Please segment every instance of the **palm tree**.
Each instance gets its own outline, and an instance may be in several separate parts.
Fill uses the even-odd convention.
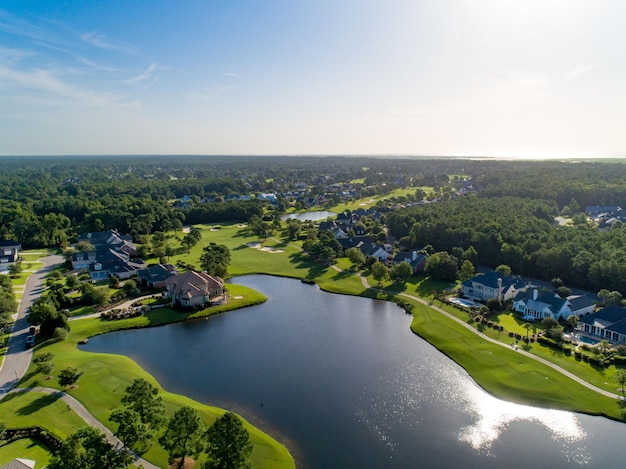
[[[526,334],[527,341],[525,342],[529,342],[529,333],[532,326],[530,323],[527,323],[523,326],[526,330]]]

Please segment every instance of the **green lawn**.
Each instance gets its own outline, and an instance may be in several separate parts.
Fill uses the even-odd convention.
[[[490,343],[425,305],[414,303],[414,317],[412,329],[465,368],[480,385],[498,397],[514,401],[622,418],[615,400],[603,397],[575,383],[549,368],[514,351]],[[173,265],[180,261],[199,267],[202,248],[211,242],[227,245],[231,251],[232,261],[229,267],[229,276],[258,273],[312,279],[325,291],[407,302],[406,298],[396,296],[399,292],[430,299],[434,290],[449,288],[448,282],[435,282],[424,276],[416,276],[404,283],[382,282],[387,293],[364,287],[356,271],[346,259],[338,259],[337,266],[343,271],[311,261],[298,247],[298,243],[285,242],[278,233],[260,244],[269,250],[254,249],[246,244],[260,241],[236,223],[198,226],[202,233],[202,241],[188,252],[181,244],[182,232],[168,240],[175,253],[169,260]],[[102,321],[96,318],[73,321],[71,333],[65,342],[38,344],[35,351],[50,350],[55,354],[55,372],[66,366],[76,366],[85,371],[78,388],[69,391],[93,412],[99,420],[106,424],[111,411],[120,406],[121,392],[137,377],[142,377],[159,387],[156,381],[128,357],[82,352],[75,347],[77,340],[118,329],[160,325],[257,303],[265,300],[262,294],[238,285],[228,285],[231,301],[227,305],[191,314],[179,313],[165,308],[153,311],[146,316],[116,321]],[[566,357],[539,345],[531,345],[530,352],[545,357],[591,382],[614,392],[617,386],[611,381],[615,369],[598,370],[586,363]],[[292,468],[294,463],[287,449],[257,429],[248,425],[255,444],[254,467]],[[223,411],[173,394],[163,393],[170,416],[180,405],[191,405],[199,410],[208,424]],[[495,319],[507,329],[526,334],[522,326],[510,313],[503,313]],[[45,381],[31,369],[21,384],[30,386],[43,385],[57,388],[56,381]],[[145,457],[157,464],[164,465],[167,459],[165,452],[156,445]],[[444,304],[444,309],[465,321],[469,319],[468,313]],[[509,337],[487,328],[486,333],[507,343]],[[364,271],[370,285],[376,284],[369,271]],[[0,402],[0,419],[4,404]],[[46,422],[51,418],[44,416],[42,421]]]
[[[35,347],[35,353],[48,350],[54,354],[55,373],[64,367],[74,366],[85,372],[80,379],[78,388],[68,391],[79,400],[105,425],[112,410],[121,407],[120,400],[126,387],[130,385],[135,378],[142,377],[161,389],[155,380],[128,357],[115,355],[83,352],[76,347],[76,343],[82,339],[98,334],[119,329],[154,326],[239,308],[264,301],[265,297],[256,291],[237,285],[229,285],[231,300],[228,304],[193,313],[181,313],[165,308],[158,309],[140,317],[114,321],[103,321],[98,318],[84,319],[72,322],[71,331],[66,341],[60,342],[49,341]],[[253,426],[246,424],[254,444],[253,459],[254,468],[294,468],[294,462],[286,448]],[[200,404],[185,397],[162,392],[170,416],[182,405],[191,405],[200,411],[206,423],[209,424],[224,411],[217,408]],[[54,380],[45,381],[41,375],[36,375],[33,365],[22,381],[21,386],[45,386],[58,388],[58,383]],[[167,453],[156,444],[144,457],[162,467],[167,466]],[[48,418],[43,417],[42,421],[47,422]],[[0,409],[5,405],[0,401]]]
[[[23,439],[1,446],[0,447],[0,466],[6,464],[16,458],[28,459],[36,461],[35,469],[42,469],[47,465],[51,454],[46,447],[38,441],[30,438]]]
[[[475,334],[468,334],[462,326],[422,304],[414,304],[414,319],[411,327],[414,331],[462,366],[475,380],[481,387],[498,397],[516,402],[603,415],[622,420],[623,416],[616,400],[604,397],[578,384],[546,366],[523,356],[511,349],[507,349],[490,343]]]
[[[0,421],[5,422],[8,428],[29,427],[39,425],[61,438],[65,438],[78,428],[85,425],[84,421],[61,400],[57,397],[41,393],[11,393],[0,402]],[[48,447],[31,438],[16,441],[0,447],[0,466],[17,457],[35,460],[37,468],[42,468],[47,464],[50,454]],[[47,382],[42,381],[44,386]]]

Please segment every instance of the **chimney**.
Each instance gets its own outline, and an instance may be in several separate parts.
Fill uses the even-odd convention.
[[[412,254],[412,259],[414,262],[417,258],[417,251],[413,251]]]
[[[537,300],[538,296],[538,289],[534,289],[533,292],[533,300]]]
[[[502,285],[503,283],[502,278],[498,278],[497,280],[498,288],[498,301],[502,301]]]

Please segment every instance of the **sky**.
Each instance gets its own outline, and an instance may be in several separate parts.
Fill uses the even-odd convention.
[[[3,0],[0,4],[0,155],[182,154],[259,155],[454,155],[532,157],[565,156],[626,157],[626,27],[626,2],[619,0],[188,0],[103,0],[93,1]]]

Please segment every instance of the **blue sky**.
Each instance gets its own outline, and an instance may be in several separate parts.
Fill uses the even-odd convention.
[[[626,28],[626,2],[602,0],[273,0],[263,2],[234,0],[136,1],[54,1],[4,0],[0,5],[0,154],[380,154],[549,156],[569,155],[626,157]]]

